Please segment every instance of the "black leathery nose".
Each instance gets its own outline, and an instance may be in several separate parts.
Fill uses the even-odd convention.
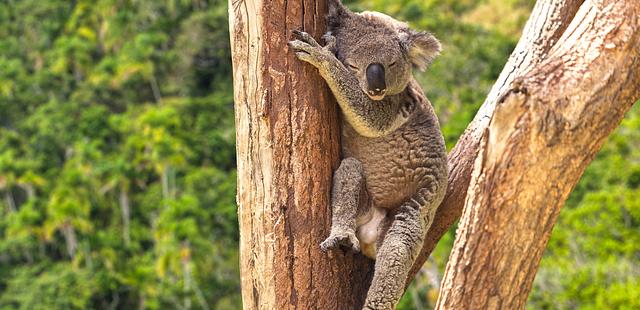
[[[368,90],[376,92],[380,92],[386,89],[385,74],[384,67],[379,63],[372,63],[367,67],[366,72],[366,77],[368,86]]]

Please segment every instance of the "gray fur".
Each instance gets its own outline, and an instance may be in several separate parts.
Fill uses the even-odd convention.
[[[410,30],[407,25],[381,13],[374,12],[352,13],[337,0],[330,0],[328,21],[329,32],[323,37],[327,43],[323,48],[307,33],[295,32],[298,39],[289,43],[298,58],[315,66],[334,94],[342,110],[342,141],[343,161],[335,173],[331,200],[333,213],[331,235],[320,245],[324,251],[342,245],[364,254],[376,260],[375,272],[363,309],[394,309],[402,295],[409,270],[416,258],[435,213],[446,192],[447,178],[446,152],[438,121],[430,104],[411,73],[411,68],[424,69],[440,51],[440,44],[431,34]],[[366,93],[367,81],[363,72],[370,63],[380,63],[385,67],[387,89],[383,97],[372,97]]]

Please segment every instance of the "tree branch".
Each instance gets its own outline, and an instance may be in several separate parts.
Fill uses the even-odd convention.
[[[473,164],[477,156],[482,134],[487,127],[499,97],[506,93],[514,79],[546,59],[546,55],[565,31],[580,6],[585,1],[581,0],[566,0],[564,1],[538,1],[535,6],[524,28],[522,37],[510,57],[502,72],[475,117],[448,156],[449,174],[448,191],[435,216],[434,221],[427,235],[422,249],[411,271],[407,282],[407,286],[427,259],[441,238],[461,215],[471,176]]]
[[[500,98],[492,118],[481,139],[481,152],[475,162],[468,194],[454,247],[446,270],[437,309],[519,309],[524,308],[540,260],[561,207],[586,167],[594,157],[609,133],[615,129],[626,113],[640,95],[640,8],[635,1],[593,0],[584,3],[565,32],[548,52],[543,61],[524,72]]]

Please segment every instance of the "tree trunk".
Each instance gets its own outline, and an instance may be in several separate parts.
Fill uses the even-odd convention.
[[[540,63],[522,74],[500,98],[487,128],[482,135],[479,155],[475,162],[463,214],[452,254],[448,262],[437,309],[518,309],[524,307],[541,258],[561,207],[572,189],[609,134],[619,123],[640,94],[640,5],[634,0],[591,0],[582,4],[568,27]]]
[[[364,257],[350,252],[325,254],[320,251],[319,244],[329,234],[330,222],[329,197],[332,172],[337,167],[339,156],[339,135],[337,106],[316,70],[296,59],[286,46],[294,29],[305,30],[318,39],[325,31],[326,1],[283,0],[270,2],[254,1],[230,1],[229,8],[234,78],[238,172],[238,211],[240,226],[240,263],[243,302],[245,309],[352,309],[363,302],[370,279],[372,264]]]
[[[559,1],[538,1],[519,43],[478,114],[449,156],[450,173],[449,192],[439,209],[408,283],[426,260],[440,238],[460,215],[466,200],[465,212],[452,258],[443,281],[439,307],[461,309],[523,307],[541,255],[560,207],[571,189],[606,137],[638,96],[638,5],[631,1]],[[356,309],[363,302],[371,275],[371,262],[350,253],[324,255],[317,245],[327,236],[330,225],[329,196],[332,172],[338,163],[339,139],[336,107],[324,83],[314,69],[296,60],[285,45],[293,29],[303,29],[317,38],[324,32],[326,1],[288,1],[271,2],[230,1],[229,6],[234,75],[238,168],[238,200],[239,210],[242,295],[245,309]]]
[[[75,255],[78,245],[77,237],[73,226],[69,221],[65,221],[63,224],[61,229],[64,237],[68,255],[72,260],[75,256]]]
[[[124,243],[127,248],[130,244],[130,217],[131,213],[130,206],[130,201],[128,193],[129,187],[127,181],[120,181],[119,196],[119,201],[121,212],[122,223],[123,227],[122,231]]]
[[[10,186],[7,186],[5,192],[5,202],[8,207],[8,214],[17,212],[17,208],[16,205],[11,188]]]

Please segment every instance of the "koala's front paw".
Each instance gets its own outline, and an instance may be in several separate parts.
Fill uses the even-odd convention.
[[[351,249],[356,252],[360,251],[359,241],[353,231],[344,231],[334,232],[332,231],[330,235],[326,240],[321,243],[320,247],[324,252],[342,245]]]
[[[293,33],[299,39],[288,42],[289,46],[295,51],[298,58],[313,65],[318,68],[324,67],[329,60],[334,56],[330,50],[319,45],[312,36],[305,32],[294,30]]]

